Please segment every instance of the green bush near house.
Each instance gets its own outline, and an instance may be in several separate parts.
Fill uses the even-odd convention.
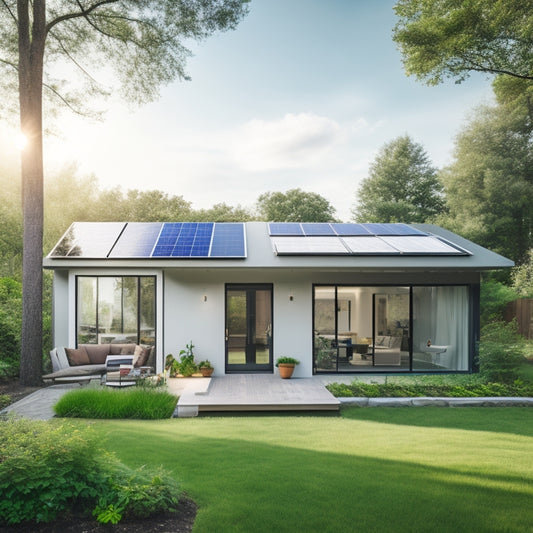
[[[174,411],[178,398],[170,393],[155,388],[139,387],[130,387],[121,389],[109,388],[103,389],[89,388],[71,391],[62,396],[54,407],[55,414],[62,417],[102,419],[161,419],[170,418]]]
[[[176,481],[158,472],[145,469],[132,470],[101,447],[101,438],[90,429],[66,424],[60,424],[12,418],[1,423],[0,444],[0,525],[8,525],[25,523],[33,530],[32,524],[52,521],[62,513],[84,510],[87,515],[92,513],[99,522],[117,522],[124,517],[145,517],[155,513],[175,509],[181,493]]]

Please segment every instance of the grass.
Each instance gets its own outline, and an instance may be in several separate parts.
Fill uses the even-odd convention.
[[[523,532],[530,531],[533,520],[533,408],[476,408],[450,409],[428,408],[403,408],[344,409],[340,417],[324,416],[262,416],[218,417],[144,422],[134,421],[96,421],[94,427],[123,461],[134,468],[143,464],[162,467],[181,481],[183,487],[200,506],[194,532],[380,532],[384,531],[407,532]]]
[[[54,412],[59,416],[64,417],[102,419],[163,419],[171,417],[176,406],[177,397],[161,390],[138,387],[129,387],[125,389],[116,389],[88,388],[70,391],[61,397],[54,407]]]

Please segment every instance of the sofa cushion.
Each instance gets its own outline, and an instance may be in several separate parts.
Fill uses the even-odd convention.
[[[110,347],[110,351],[107,353],[110,355],[133,355],[134,350],[136,345],[132,343],[133,344],[111,344]],[[123,349],[125,349],[124,353]]]
[[[104,364],[106,356],[109,354],[110,344],[85,344],[83,345],[79,345],[79,347],[85,347],[89,356],[90,364]]]
[[[65,377],[88,376],[98,376],[102,374],[106,371],[105,365],[79,365],[79,366],[63,369],[43,376],[44,379],[55,379]]]
[[[134,355],[133,362],[133,366],[138,367],[145,366],[148,360],[151,350],[151,346],[146,346],[136,345],[135,348],[133,355]]]
[[[83,346],[76,349],[65,348],[65,352],[67,356],[70,366],[86,365],[91,363],[87,350]]]

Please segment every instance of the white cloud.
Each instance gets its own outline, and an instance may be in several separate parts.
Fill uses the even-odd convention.
[[[301,113],[297,114],[286,114],[283,118],[269,121],[258,119],[251,120],[240,127],[234,132],[231,149],[234,161],[243,170],[253,172],[259,172],[283,169],[305,168],[311,166],[326,153],[343,141],[345,135],[342,127],[334,120],[311,113]]]

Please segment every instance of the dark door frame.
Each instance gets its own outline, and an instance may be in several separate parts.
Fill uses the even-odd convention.
[[[227,283],[225,286],[225,373],[273,373],[273,284],[263,283],[239,284]],[[243,364],[230,364],[228,359],[229,349],[228,343],[229,339],[228,316],[228,295],[231,290],[236,291],[245,291],[246,295],[246,339],[245,344],[246,362]],[[255,338],[255,313],[256,293],[260,290],[266,290],[270,292],[270,333],[267,337],[267,344],[269,355],[269,360],[267,364],[259,364],[255,362],[255,351],[256,347]]]

